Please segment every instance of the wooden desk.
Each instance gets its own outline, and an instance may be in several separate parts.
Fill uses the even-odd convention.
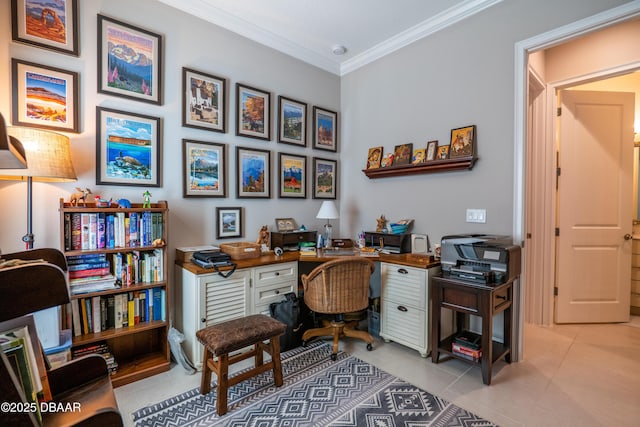
[[[513,280],[503,284],[487,285],[438,276],[433,278],[431,291],[432,295],[432,363],[438,363],[440,353],[444,353],[452,357],[474,364],[481,364],[483,383],[490,386],[492,367],[493,363],[503,357],[507,363],[511,363],[511,326],[513,287]],[[465,315],[470,314],[478,316],[482,319],[482,326],[481,341],[482,355],[479,362],[471,361],[458,356],[452,352],[453,335],[441,340],[441,308],[448,308],[456,313],[457,334],[463,331],[465,323]],[[504,343],[500,343],[492,339],[493,316],[504,311]]]

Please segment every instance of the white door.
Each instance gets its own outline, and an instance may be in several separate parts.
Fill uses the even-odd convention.
[[[557,270],[556,281],[557,292],[555,318],[557,323],[581,323],[624,322],[629,320],[630,300],[631,240],[627,240],[632,232],[633,121],[634,117],[634,94],[618,92],[560,91],[560,98],[562,106],[559,124],[559,149],[558,210]]]

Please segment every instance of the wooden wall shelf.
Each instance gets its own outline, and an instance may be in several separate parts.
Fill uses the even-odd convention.
[[[385,168],[367,169],[361,171],[370,179],[418,174],[423,174],[441,172],[463,170],[471,170],[478,159],[477,157],[469,157],[467,158],[457,159],[437,160],[425,163],[414,165],[406,165],[386,167]]]

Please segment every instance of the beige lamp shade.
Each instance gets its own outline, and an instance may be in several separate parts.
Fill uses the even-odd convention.
[[[7,129],[5,120],[2,114],[0,112],[0,169],[14,169],[18,168],[22,169],[26,168],[27,163],[25,157],[24,150],[20,142],[7,134]]]
[[[30,176],[33,181],[48,182],[64,182],[78,180],[71,161],[70,142],[68,137],[58,133],[31,128],[30,127],[7,127],[7,134],[16,139],[22,144],[27,162],[27,168],[21,169],[0,169],[0,180],[12,180],[25,181]]]

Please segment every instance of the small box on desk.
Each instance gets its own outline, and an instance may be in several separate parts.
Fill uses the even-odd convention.
[[[390,233],[370,232],[365,232],[365,246],[380,249],[384,252],[391,253],[407,253],[411,252],[411,233],[394,234]]]
[[[300,242],[311,242],[316,243],[317,239],[317,235],[316,231],[310,231],[307,230],[303,231],[272,232],[271,233],[270,238],[271,250],[278,246],[284,250],[298,250]]]

